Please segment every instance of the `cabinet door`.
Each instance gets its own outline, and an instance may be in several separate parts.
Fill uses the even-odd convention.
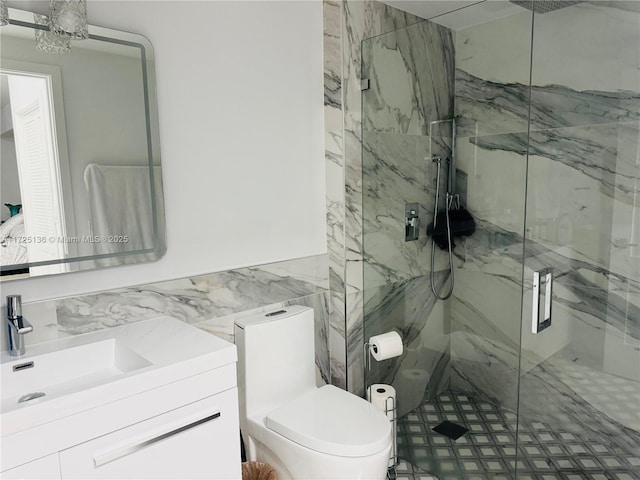
[[[5,480],[60,480],[60,467],[58,454],[56,453],[25,464],[0,473],[0,479]]]
[[[62,479],[185,479],[217,479],[232,480],[241,478],[241,468],[237,397],[235,388],[76,446],[60,452]]]

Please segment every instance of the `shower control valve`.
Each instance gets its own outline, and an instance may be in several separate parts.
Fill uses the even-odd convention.
[[[419,236],[419,225],[420,227],[419,217],[418,213],[419,209],[418,203],[407,203],[405,206],[405,241],[413,241],[418,240]]]

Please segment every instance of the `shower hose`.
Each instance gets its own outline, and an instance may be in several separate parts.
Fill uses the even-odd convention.
[[[445,212],[448,248],[450,279],[449,290],[445,295],[441,295],[436,287],[434,267],[435,261],[435,251],[436,245],[432,237],[431,254],[430,283],[431,289],[436,298],[440,300],[446,300],[451,297],[454,289],[454,275],[451,232],[450,219],[450,209],[454,196],[448,190],[445,195]],[[441,157],[434,157],[433,161],[437,163],[436,188],[433,227],[435,231],[437,219],[440,183],[440,179]],[[451,165],[451,160],[447,157],[447,170]]]

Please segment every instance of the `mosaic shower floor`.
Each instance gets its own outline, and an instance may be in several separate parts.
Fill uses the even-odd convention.
[[[564,403],[563,414],[537,419],[521,418],[518,435],[518,453],[515,448],[517,417],[513,412],[506,411],[493,404],[457,392],[446,392],[398,420],[398,448],[400,460],[397,478],[401,480],[431,480],[433,474],[440,480],[505,480],[514,478],[517,452],[517,480],[640,480],[640,433],[625,428],[602,413],[578,395],[553,399],[553,393],[547,393],[543,401],[551,405]],[[637,415],[640,404],[636,403],[637,385],[633,392],[624,392],[616,378],[608,376],[614,380],[608,387],[611,396],[607,403],[609,409],[616,409],[611,400],[619,399],[618,408]],[[435,432],[431,429],[445,420],[467,427],[470,431],[455,441]],[[580,377],[574,370],[571,377],[576,384],[572,385],[572,390],[580,386]],[[597,385],[603,402],[602,394],[608,392],[601,377]],[[557,372],[547,366],[545,375],[554,375],[558,381]],[[594,376],[583,375],[594,388]],[[578,399],[567,409],[567,399]],[[563,368],[565,374],[570,370]]]

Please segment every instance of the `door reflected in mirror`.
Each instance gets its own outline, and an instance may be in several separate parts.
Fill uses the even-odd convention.
[[[35,49],[35,32],[44,27],[35,24],[33,13],[10,10],[12,24],[1,28],[0,98],[1,102],[0,200],[2,204],[0,218],[0,270],[3,279],[59,273],[155,260],[164,253],[164,214],[152,50],[147,40],[138,35],[90,26],[91,39],[72,43],[72,51],[63,55],[48,53]]]

